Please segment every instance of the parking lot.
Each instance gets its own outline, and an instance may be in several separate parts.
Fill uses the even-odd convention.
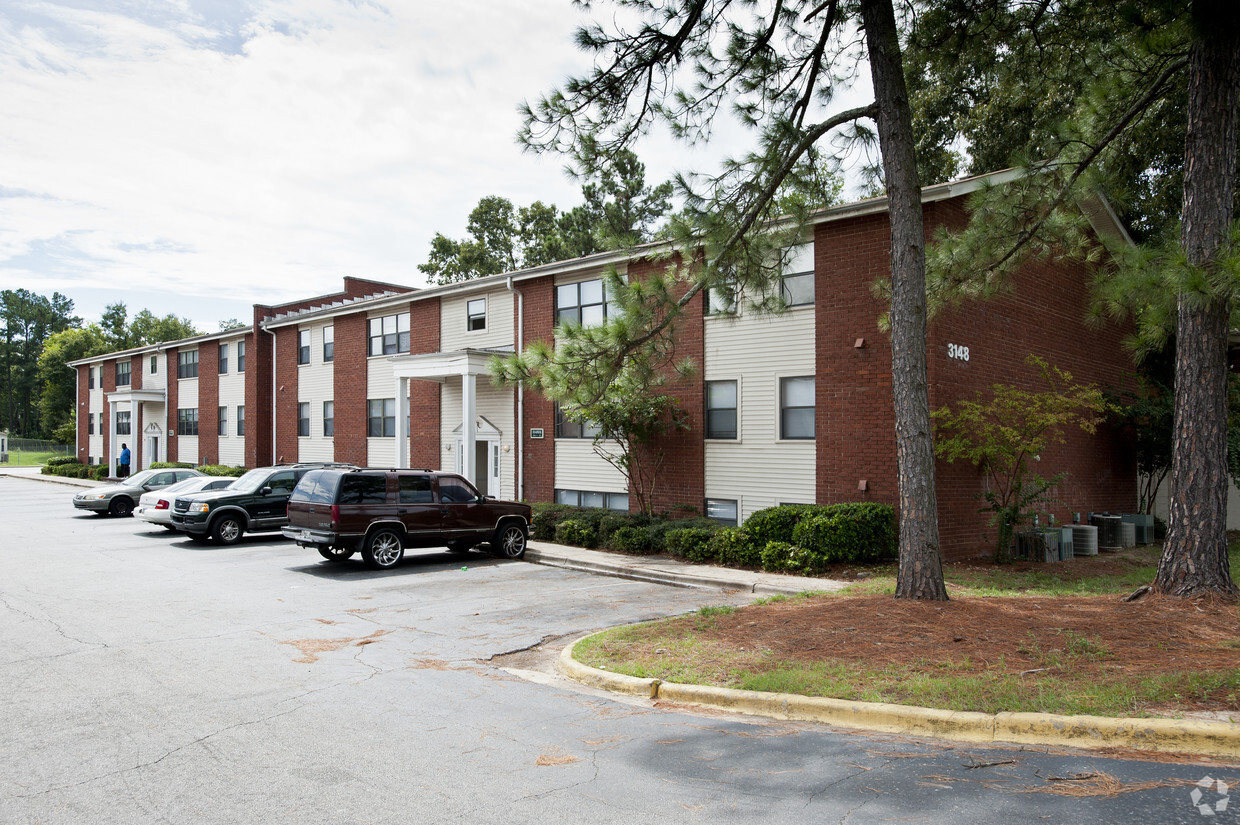
[[[703,714],[598,695],[514,663],[505,654],[554,644],[599,628],[692,610],[705,604],[746,603],[747,597],[636,582],[493,558],[482,553],[412,552],[396,570],[373,572],[356,560],[336,565],[275,536],[246,537],[232,548],[197,543],[131,519],[102,518],[73,511],[70,487],[0,477],[0,677],[0,823],[278,822],[307,823],[510,822],[764,822],[991,821],[1200,822],[1186,786],[1217,767],[1111,759],[1090,754],[970,748],[838,732],[822,727]],[[1048,774],[1103,770],[1129,783],[1171,783],[1105,798],[1077,798],[1019,791]]]

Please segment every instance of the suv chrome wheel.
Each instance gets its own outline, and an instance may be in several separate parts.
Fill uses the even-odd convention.
[[[211,532],[212,537],[220,544],[229,545],[236,543],[243,533],[243,528],[238,518],[231,515],[225,515],[217,518],[212,527]]]
[[[519,559],[523,557],[526,547],[526,535],[522,528],[514,524],[500,526],[492,543],[495,553],[503,558],[514,559]]]
[[[335,562],[344,561],[350,558],[354,554],[354,550],[341,549],[323,545],[318,545],[317,549],[319,553],[324,559]]]
[[[404,549],[400,536],[392,529],[384,528],[376,531],[368,538],[362,553],[364,560],[368,566],[377,569],[385,569],[390,568],[397,564],[403,556]]]

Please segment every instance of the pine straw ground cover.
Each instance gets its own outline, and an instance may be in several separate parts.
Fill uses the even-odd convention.
[[[1127,604],[1120,599],[1137,584],[1152,580],[1155,550],[1048,565],[997,568],[976,563],[954,566],[950,603],[896,600],[885,594],[810,595],[766,601],[742,608],[707,608],[687,616],[613,630],[578,645],[576,655],[583,663],[615,672],[670,681],[987,712],[1026,711],[1113,716],[1174,716],[1207,711],[1240,721],[1240,612],[1232,602],[1149,596]],[[866,589],[884,588],[881,574],[863,582]],[[969,592],[1005,593],[975,597]]]

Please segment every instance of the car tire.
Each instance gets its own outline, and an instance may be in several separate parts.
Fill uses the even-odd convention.
[[[395,530],[388,528],[382,528],[377,530],[368,537],[362,551],[363,559],[368,566],[374,569],[388,569],[396,565],[403,558],[404,547],[400,536]]]
[[[235,544],[244,533],[244,526],[237,515],[226,514],[216,518],[211,525],[210,534],[216,543],[227,546]]]
[[[499,527],[496,532],[491,543],[492,552],[500,558],[513,559],[521,559],[525,553],[527,538],[525,531],[518,525],[510,523]]]
[[[332,562],[342,562],[350,558],[354,555],[354,550],[335,548],[325,545],[317,545],[316,548],[319,554],[326,560]]]
[[[121,495],[113,498],[110,502],[108,511],[110,515],[120,517],[126,517],[131,516],[134,508],[134,504],[133,500],[126,496]]]
[[[470,542],[458,541],[447,544],[447,548],[450,553],[461,554],[469,552],[475,544]]]

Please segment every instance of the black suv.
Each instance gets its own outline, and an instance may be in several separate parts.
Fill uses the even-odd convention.
[[[451,552],[465,552],[480,543],[489,542],[492,552],[504,558],[519,559],[524,555],[532,511],[526,504],[496,500],[482,495],[462,476],[428,470],[355,468],[314,470],[303,475],[288,503],[288,523],[282,533],[302,546],[314,546],[325,559],[341,562],[360,550],[367,566],[383,570],[399,563],[406,547],[446,546]]]
[[[235,544],[245,532],[277,531],[287,523],[287,503],[296,484],[309,471],[326,467],[350,467],[354,465],[318,463],[297,463],[255,469],[246,473],[226,489],[199,493],[176,499],[170,521],[176,530],[188,533],[192,539],[203,540],[209,537],[224,545]]]

